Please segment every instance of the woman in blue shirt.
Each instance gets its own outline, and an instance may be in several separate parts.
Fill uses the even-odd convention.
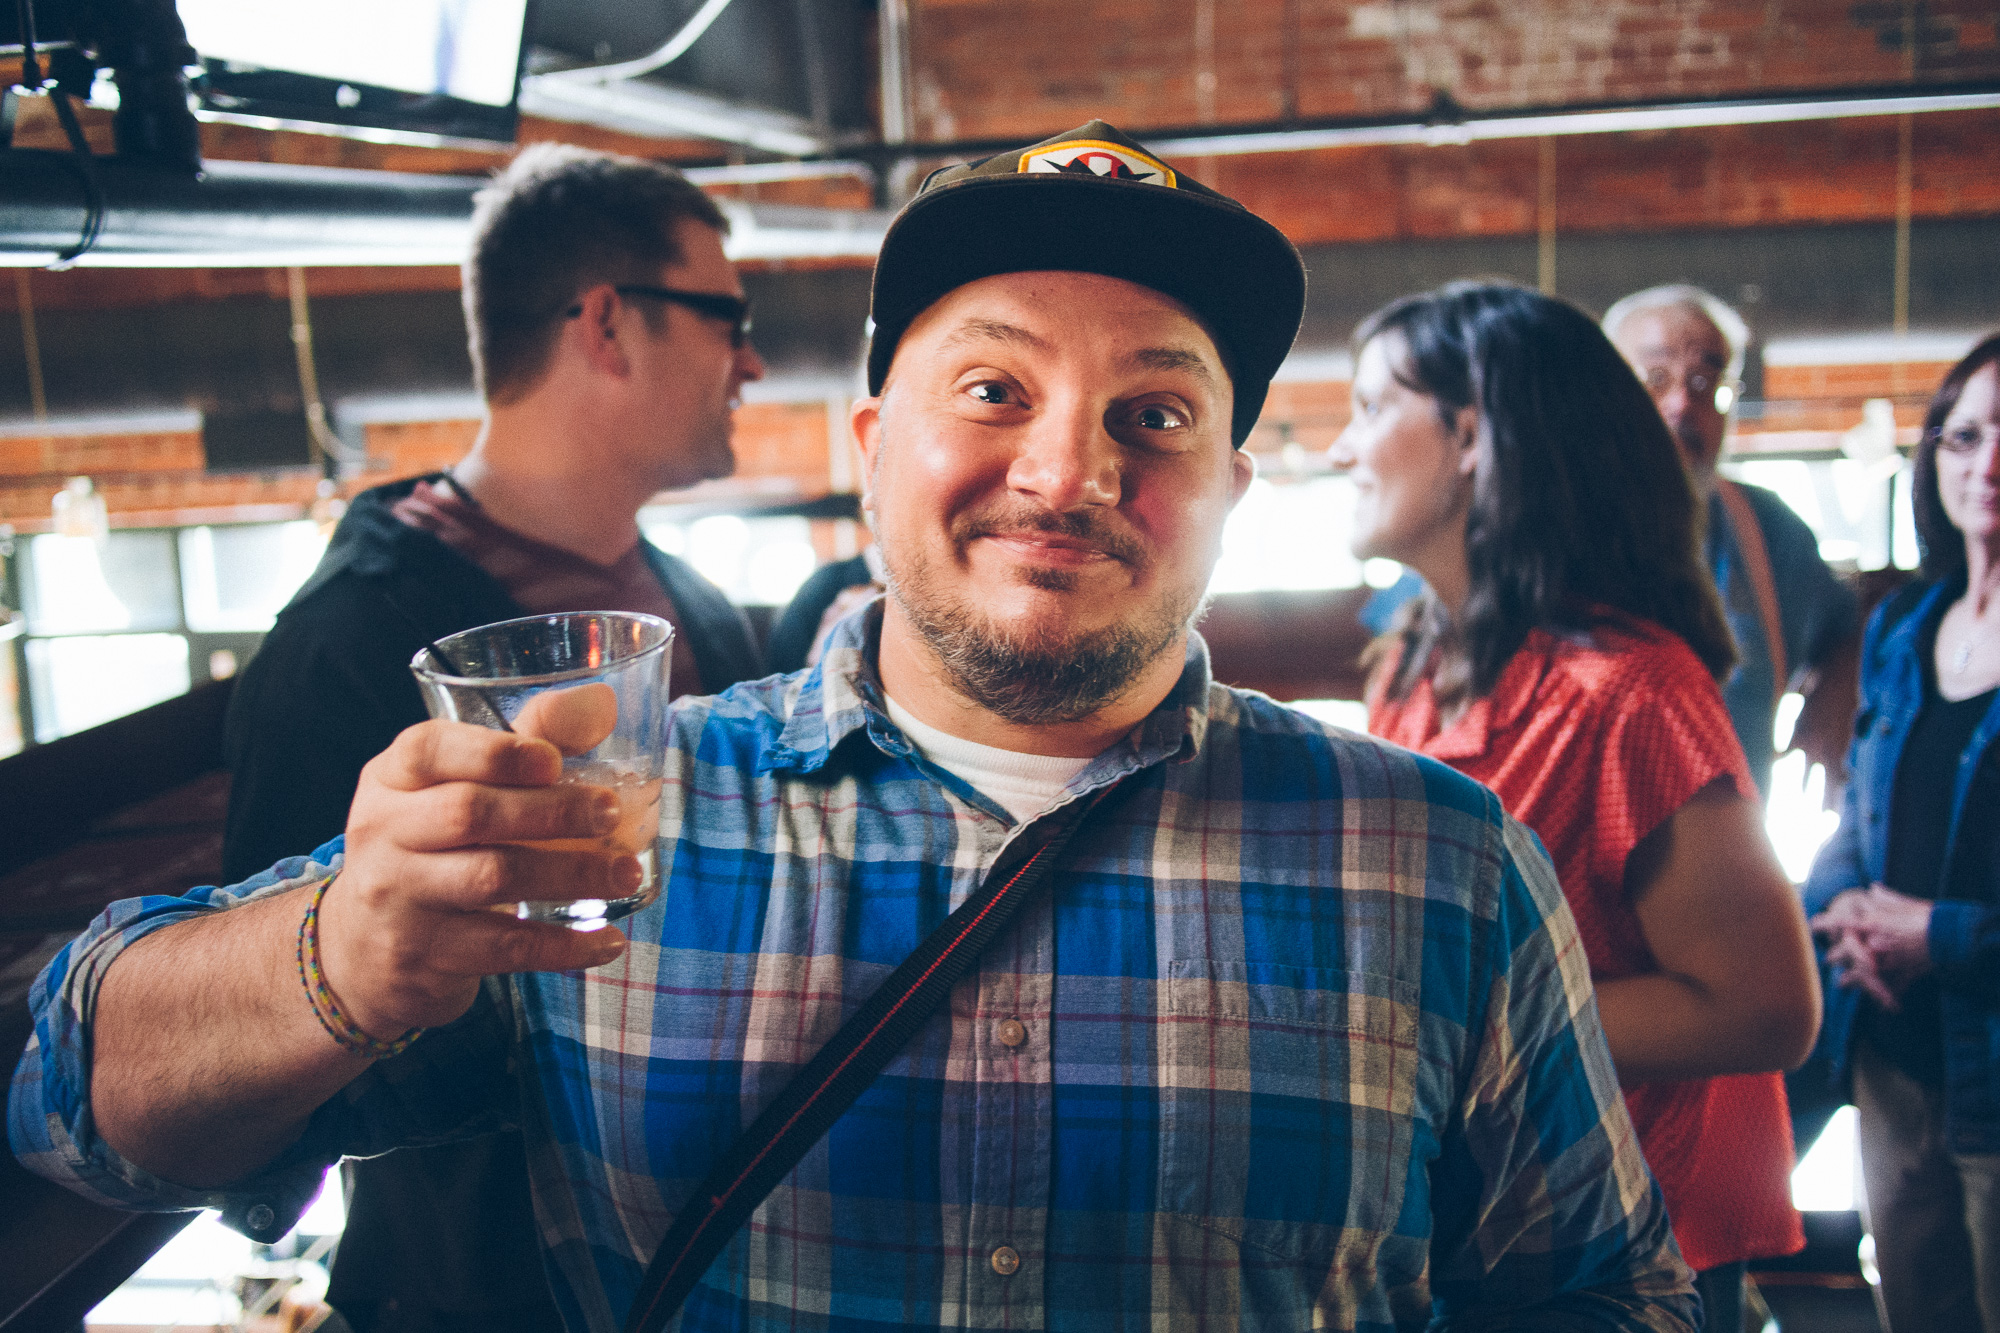
[[[1837,1071],[1851,1074],[1883,1310],[1891,1333],[1966,1329],[2000,1333],[2000,744],[2000,429],[2000,334],[1984,341],[1949,373],[1930,406],[1915,460],[1913,494],[1925,581],[1892,597],[1871,619],[1863,654],[1861,698],[1839,831],[1822,851],[1806,888],[1807,906],[1839,983],[1829,990],[1821,1040]]]

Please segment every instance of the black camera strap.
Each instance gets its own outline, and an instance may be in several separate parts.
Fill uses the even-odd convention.
[[[625,1325],[625,1333],[656,1333],[677,1313],[690,1291],[752,1213],[924,1025],[1022,908],[1045,884],[1070,841],[1111,787],[1090,796],[1025,860],[1010,856],[990,870],[977,890],[921,942],[734,1141],[687,1200],[645,1271]]]

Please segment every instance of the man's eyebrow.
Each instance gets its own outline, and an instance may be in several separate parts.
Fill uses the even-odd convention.
[[[1636,347],[1633,354],[1635,359],[1643,361],[1659,361],[1671,358],[1677,349],[1673,346],[1666,344],[1653,344]],[[1695,355],[1698,361],[1725,369],[1729,361],[1726,353],[1702,352]]]
[[[999,320],[974,318],[964,321],[944,339],[944,346],[953,347],[980,342],[997,342],[1024,346],[1040,350],[1050,350],[1047,341],[1028,329]]]
[[[1142,368],[1165,371],[1183,371],[1191,374],[1202,381],[1205,388],[1215,389],[1215,378],[1206,359],[1191,349],[1180,347],[1150,347],[1136,350],[1126,358],[1128,363]]]

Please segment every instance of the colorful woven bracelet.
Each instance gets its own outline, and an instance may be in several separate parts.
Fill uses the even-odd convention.
[[[331,1038],[345,1050],[373,1058],[388,1058],[402,1053],[424,1032],[424,1028],[412,1028],[394,1041],[384,1042],[368,1034],[343,1011],[326,980],[320,967],[318,923],[319,912],[325,896],[337,875],[330,875],[316,885],[299,927],[296,956],[300,978],[316,1018]]]

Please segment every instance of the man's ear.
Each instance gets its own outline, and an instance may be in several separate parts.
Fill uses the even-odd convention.
[[[605,283],[589,288],[577,298],[582,312],[570,321],[572,336],[588,364],[597,372],[624,379],[632,373],[631,361],[621,340],[618,318],[623,303],[611,284]]]
[[[865,512],[873,509],[873,480],[880,441],[882,397],[874,396],[854,400],[850,408],[850,428],[861,457],[862,471],[860,505]]]
[[[1235,447],[1232,451],[1231,464],[1231,492],[1229,506],[1232,511],[1247,492],[1248,487],[1256,477],[1257,465],[1256,458],[1245,449]]]
[[[1454,418],[1454,443],[1460,452],[1457,469],[1462,476],[1471,476],[1476,469],[1477,463],[1480,419],[1476,408],[1468,405],[1459,409]]]

